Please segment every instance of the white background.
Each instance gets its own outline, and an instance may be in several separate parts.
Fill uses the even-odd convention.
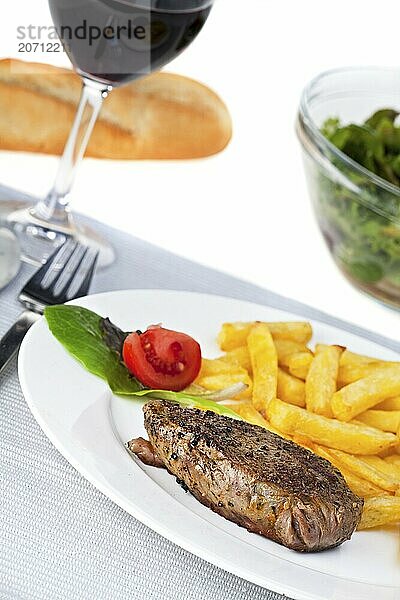
[[[74,208],[172,251],[261,285],[392,337],[398,337],[399,314],[358,293],[337,272],[322,241],[310,207],[294,125],[300,94],[307,81],[323,70],[343,65],[396,65],[400,63],[398,47],[400,6],[397,0],[337,0],[330,2],[318,0],[218,0],[202,34],[189,50],[167,68],[197,78],[214,88],[228,104],[234,120],[234,139],[226,151],[215,158],[192,162],[120,162],[84,160],[73,194]],[[50,186],[57,165],[54,158],[0,152],[0,182],[43,195]],[[49,20],[46,0],[20,0],[9,4],[1,26],[0,56],[17,56],[16,26],[23,24],[47,24]],[[43,58],[49,62],[67,64],[67,58],[48,54]]]

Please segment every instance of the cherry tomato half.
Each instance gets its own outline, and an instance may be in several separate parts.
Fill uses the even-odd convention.
[[[140,334],[134,332],[126,338],[123,348],[123,359],[129,371],[145,386],[154,389],[177,391],[181,391],[195,380],[201,368],[201,350],[199,344],[192,338],[186,334],[166,329],[159,326],[149,327],[146,332]]]

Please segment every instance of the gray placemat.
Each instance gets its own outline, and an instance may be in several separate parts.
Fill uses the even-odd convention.
[[[285,598],[233,576],[197,558],[156,534],[119,508],[94,488],[70,466],[48,441],[31,415],[22,395],[14,362],[0,377],[0,596],[2,600],[20,599],[33,600],[154,600],[281,600]],[[320,320],[366,337],[400,353],[400,344],[346,323],[276,294],[181,258],[128,235],[96,223],[97,229],[110,240],[116,250],[117,260],[112,267],[97,274],[92,292],[134,288],[157,288],[206,292],[247,300],[293,312],[311,319]],[[16,301],[17,293],[31,272],[31,268],[25,265],[16,280],[0,293],[0,335],[4,333],[19,313],[20,307]],[[0,197],[10,197],[10,192],[0,188]]]

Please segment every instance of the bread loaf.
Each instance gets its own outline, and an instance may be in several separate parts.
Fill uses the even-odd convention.
[[[89,157],[116,159],[185,159],[209,156],[223,150],[230,140],[232,133],[231,120],[226,106],[214,92],[200,83],[182,76],[162,72],[155,73],[124,87],[115,89],[105,101],[86,153]],[[57,68],[49,65],[6,59],[0,61],[0,148],[8,150],[61,154],[72,124],[81,90],[81,80],[73,71]]]

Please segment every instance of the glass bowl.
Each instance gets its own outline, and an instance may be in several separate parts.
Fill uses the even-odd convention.
[[[359,289],[392,306],[400,308],[400,188],[377,176],[354,161],[339,150],[321,134],[320,129],[327,118],[338,117],[343,124],[354,123],[361,124],[377,110],[387,108],[400,109],[400,69],[372,68],[340,69],[323,73],[312,81],[303,92],[297,122],[297,132],[302,148],[307,181],[315,212],[322,234],[335,261],[342,273]]]

